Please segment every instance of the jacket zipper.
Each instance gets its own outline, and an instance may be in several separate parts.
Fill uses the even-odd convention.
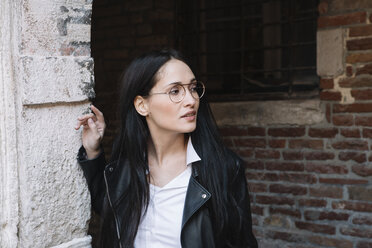
[[[120,241],[121,240],[119,227],[117,218],[116,213],[113,207],[109,193],[108,184],[106,176],[106,172],[104,169],[104,177],[106,188],[106,193],[108,198],[109,204],[113,212],[115,222],[116,230],[117,235],[119,243],[119,247],[122,248],[122,245]]]

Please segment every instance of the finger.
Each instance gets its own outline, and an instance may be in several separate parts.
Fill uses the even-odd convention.
[[[97,108],[93,105],[91,105],[91,109],[94,113],[96,116],[98,121],[103,122],[104,122],[104,117],[102,112]]]
[[[100,136],[99,132],[98,131],[97,127],[94,121],[90,118],[89,118],[87,122],[88,124],[87,128],[89,127],[93,132],[94,133]]]
[[[90,118],[93,118],[95,115],[92,113],[88,113],[90,114],[86,114],[78,117],[78,120],[82,120]]]

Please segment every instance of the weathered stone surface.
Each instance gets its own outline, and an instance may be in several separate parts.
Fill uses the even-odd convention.
[[[23,72],[22,77],[23,94],[22,99],[23,104],[39,104],[61,102],[65,102],[82,101],[94,97],[94,91],[93,62],[92,58],[86,57],[39,57],[36,56],[32,57],[21,57],[21,63]]]
[[[85,237],[90,216],[90,197],[83,174],[76,161],[76,153],[81,143],[79,132],[72,127],[76,124],[76,119],[88,106],[77,105],[62,106],[25,108],[22,115],[22,124],[19,131],[21,139],[20,150],[22,150],[19,169],[20,175],[19,179],[21,200],[20,205],[20,220],[19,231],[20,247],[26,248],[45,247],[61,244],[76,238]]]
[[[213,103],[211,105],[212,110],[218,125],[222,126],[225,125],[251,125],[255,126],[262,125],[260,126],[279,124],[285,124],[302,125],[319,123],[325,119],[325,114],[321,107],[319,100],[308,100],[300,101],[288,101],[244,102]]]
[[[317,36],[317,72],[319,76],[324,77],[332,77],[337,76],[342,74],[344,70],[343,62],[343,58],[344,48],[343,49],[344,31],[341,29],[335,29],[333,30],[326,30],[318,31]]]
[[[61,54],[60,50],[63,44],[68,44],[74,42],[90,41],[90,19],[92,10],[91,5],[85,1],[81,0],[66,3],[66,1],[28,0],[24,0],[22,6],[23,13],[22,26],[23,28],[21,38],[22,44],[21,49],[23,54],[31,54],[45,56],[56,56]]]
[[[90,248],[91,246],[91,242],[92,238],[89,236],[82,238],[78,238],[74,239],[69,242],[56,246],[51,247],[53,248]]]

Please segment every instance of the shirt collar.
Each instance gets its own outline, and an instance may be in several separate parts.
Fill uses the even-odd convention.
[[[186,157],[186,164],[189,165],[197,161],[200,161],[201,159],[196,152],[192,144],[191,137],[189,137],[187,146]]]

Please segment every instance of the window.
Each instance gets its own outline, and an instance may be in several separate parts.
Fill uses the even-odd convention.
[[[190,63],[196,73],[206,85],[210,101],[227,101],[269,99],[310,98],[318,96],[318,85],[319,81],[316,71],[316,58],[317,0],[300,1],[296,0],[230,0],[178,0],[176,6],[176,45],[187,57],[191,59]]]

